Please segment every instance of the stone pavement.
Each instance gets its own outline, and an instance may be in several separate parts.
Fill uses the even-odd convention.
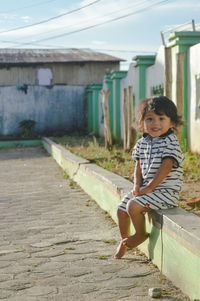
[[[120,241],[117,227],[107,215],[76,184],[66,177],[53,159],[40,147],[25,147],[27,148],[0,149],[0,283],[0,300],[21,301],[49,301],[54,300],[58,301],[111,300],[139,301],[152,300],[148,295],[148,289],[152,287],[162,287],[164,293],[160,300],[190,300],[163,277],[161,282],[160,272],[145,256],[136,251],[129,251],[122,260],[113,260],[113,254],[116,248],[116,241]]]

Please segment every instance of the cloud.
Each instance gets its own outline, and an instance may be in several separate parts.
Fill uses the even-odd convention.
[[[23,16],[19,18],[26,23],[30,22],[32,19],[30,16]]]
[[[5,13],[0,13],[0,18],[6,20],[11,20],[16,19],[17,15],[15,14],[13,14],[9,13],[11,14]]]
[[[93,40],[91,43],[96,46],[96,45],[101,46],[106,44],[106,41],[98,40]]]

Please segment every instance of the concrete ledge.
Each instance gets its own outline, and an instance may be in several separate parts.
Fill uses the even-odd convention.
[[[171,281],[193,300],[200,299],[200,287],[199,283],[200,279],[200,219],[199,217],[187,212],[179,208],[151,213],[151,222],[147,221],[147,227],[150,234],[150,239],[139,247],[159,268],[163,274],[167,276]],[[74,155],[63,147],[58,145],[47,138],[42,138],[43,147],[48,151],[68,175],[82,187],[82,189],[96,201],[102,209],[107,211],[112,217],[115,222],[117,222],[116,211],[117,205],[124,194],[132,189],[132,183],[117,175],[107,171],[100,167],[94,164],[90,164],[87,160],[81,158]]]

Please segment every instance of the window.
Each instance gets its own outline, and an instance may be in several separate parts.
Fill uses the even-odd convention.
[[[38,76],[37,74],[38,80],[38,84],[41,85],[51,85],[51,81],[53,77],[52,74],[51,70],[48,68],[42,68],[38,70]]]

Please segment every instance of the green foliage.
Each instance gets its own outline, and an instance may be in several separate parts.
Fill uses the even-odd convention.
[[[162,85],[160,85],[152,87],[152,95],[163,95],[164,93],[164,89]]]
[[[67,181],[69,179],[69,175],[67,173],[63,172],[63,176]]]
[[[69,185],[71,188],[76,188],[77,186],[76,182],[71,179]]]
[[[111,240],[105,240],[104,243],[112,245],[116,245],[117,243],[118,242],[114,239],[109,239]]]
[[[71,247],[67,248],[64,249],[66,250],[75,250],[75,248]]]
[[[186,152],[188,153],[185,153],[185,159],[183,163],[184,176],[184,180],[185,179],[188,181],[196,182],[200,180],[200,154],[195,154],[190,152]]]
[[[36,122],[33,120],[21,120],[23,121],[19,122],[19,128],[23,129],[22,130],[22,136],[25,137],[30,137],[34,135],[34,129]]]
[[[108,255],[99,255],[98,258],[100,260],[104,260],[108,259]]]

